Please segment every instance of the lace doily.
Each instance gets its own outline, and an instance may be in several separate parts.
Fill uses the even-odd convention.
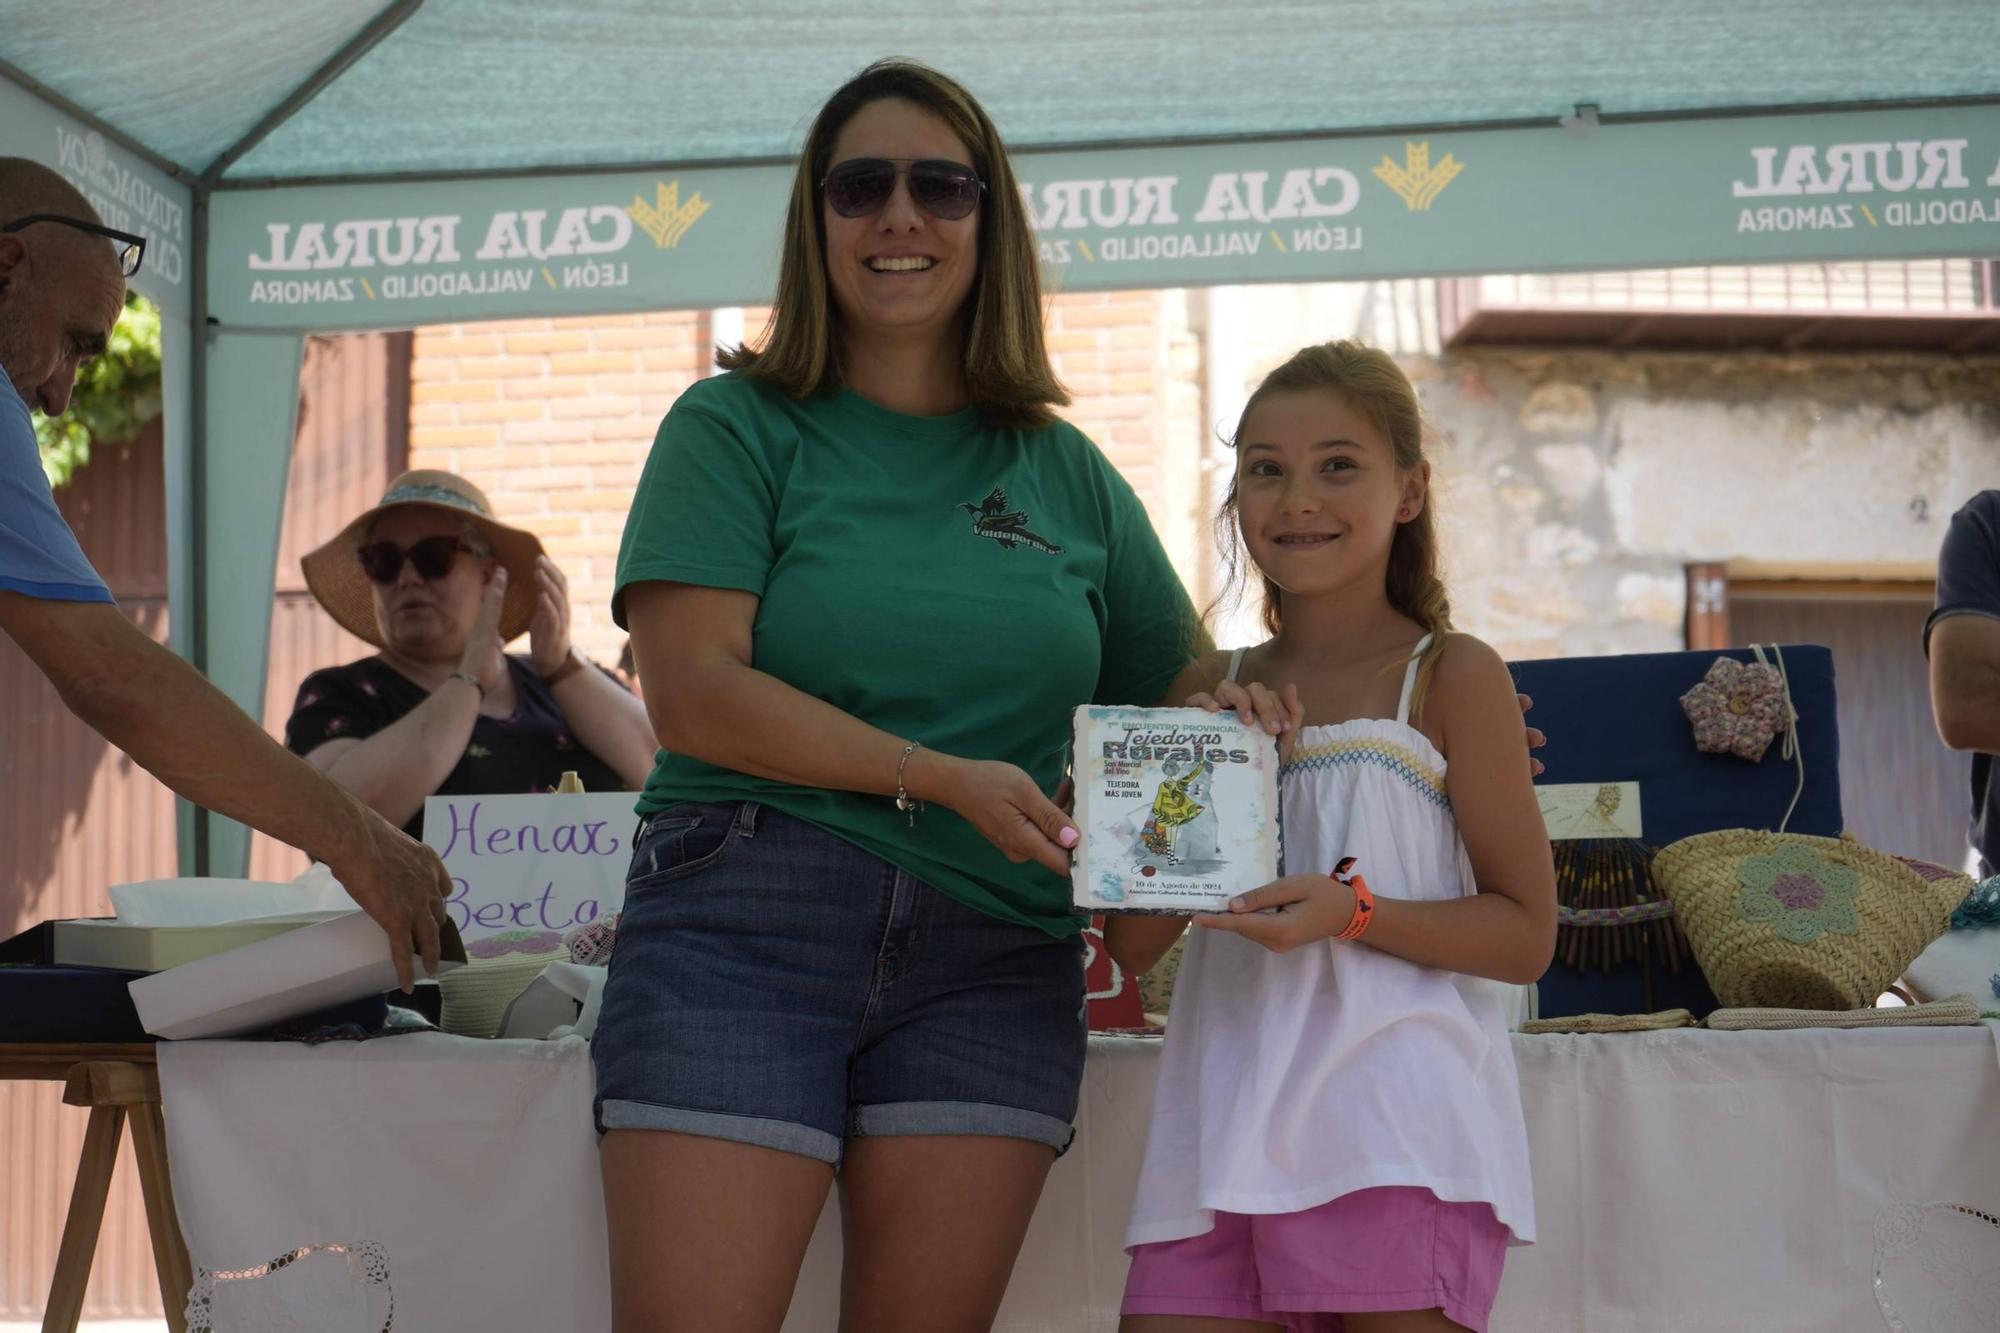
[[[1874,1297],[1891,1333],[1989,1333],[2000,1328],[2000,1214],[1960,1204],[1936,1203],[1922,1205],[1904,1204],[1882,1209],[1874,1222]]]
[[[387,1307],[379,1333],[393,1333],[395,1304],[387,1253],[378,1243],[370,1241],[353,1244],[327,1243],[298,1247],[262,1264],[240,1269],[215,1269],[199,1266],[186,1305],[185,1316],[188,1333],[214,1333],[215,1296],[219,1286],[268,1278],[313,1255],[326,1254],[344,1258],[350,1280],[365,1288],[380,1288]],[[261,1327],[257,1333],[276,1333]]]

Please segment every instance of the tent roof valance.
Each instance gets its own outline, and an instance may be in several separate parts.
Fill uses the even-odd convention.
[[[180,0],[169,6],[114,0],[0,0],[0,59],[15,74],[101,121],[179,172],[221,185],[313,179],[772,159],[796,152],[813,109],[851,71],[888,52],[923,58],[965,80],[1019,148],[1552,120],[1590,102],[1608,117],[1985,97],[2000,93],[2000,7],[1987,0],[1924,0],[1886,7],[1871,0],[1664,0],[1289,0],[1117,0],[1061,5],[999,2],[918,8],[876,0],[661,4],[653,0],[328,0],[275,5],[263,0]]]

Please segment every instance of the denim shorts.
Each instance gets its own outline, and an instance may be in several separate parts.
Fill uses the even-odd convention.
[[[838,836],[757,802],[679,803],[641,823],[593,1046],[597,1129],[653,1129],[727,1139],[784,1150],[839,1165],[847,1138],[862,1135],[991,1135],[1026,1139],[1065,1149],[1078,1103],[1087,1035],[1082,945],[968,907]]]

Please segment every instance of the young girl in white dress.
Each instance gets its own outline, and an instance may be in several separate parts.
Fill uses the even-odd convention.
[[[1266,643],[1206,659],[1193,705],[1235,709],[1280,736],[1285,877],[1236,900],[1227,914],[1198,917],[1178,974],[1145,1162],[1127,1238],[1133,1259],[1124,1305],[1124,1333],[1200,1333],[1272,1329],[1389,1333],[1486,1328],[1507,1246],[1531,1242],[1534,1229],[1527,1142],[1506,1016],[1512,987],[1536,981],[1554,951],[1555,897],[1550,847],[1531,784],[1522,717],[1508,669],[1493,648],[1449,629],[1416,393],[1385,353],[1347,341],[1305,348],[1260,384],[1237,426],[1237,473],[1225,507],[1265,588]],[[1113,917],[1106,935],[1110,954],[1130,973],[1147,971],[1183,929],[1179,919]]]

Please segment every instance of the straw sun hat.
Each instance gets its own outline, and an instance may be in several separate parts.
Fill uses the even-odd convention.
[[[441,470],[415,470],[395,478],[377,505],[358,516],[330,541],[303,557],[301,563],[307,586],[328,614],[346,630],[379,648],[386,646],[378,623],[373,586],[361,568],[357,554],[377,517],[392,509],[416,506],[470,521],[510,576],[499,623],[501,639],[510,642],[528,630],[536,607],[535,563],[544,550],[534,534],[496,522],[486,494],[466,479]]]

